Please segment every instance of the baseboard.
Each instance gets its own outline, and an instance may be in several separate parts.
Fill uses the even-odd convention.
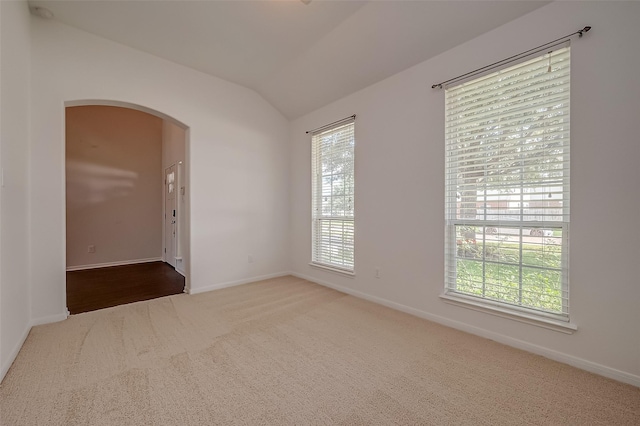
[[[290,271],[285,271],[277,273],[253,277],[240,280],[234,281],[198,288],[190,288],[188,293],[193,295],[206,292],[235,286],[254,282],[263,280],[285,276],[292,275]]]
[[[0,371],[0,383],[1,383],[12,364],[16,358],[31,330],[34,326],[57,322],[65,320],[69,315],[69,310],[64,314],[59,314],[35,319],[30,321],[23,334],[9,355],[9,359],[5,362],[3,364]]]
[[[640,376],[629,373],[577,357],[507,336],[497,333],[462,322],[450,319],[388,300],[321,280],[292,271],[291,275],[328,287],[353,296],[444,325],[456,329],[501,343],[506,345],[542,356],[596,374],[635,386],[640,388]]]
[[[0,372],[0,383],[2,382],[5,376],[16,358],[26,339],[31,329],[31,325],[27,325],[22,335],[14,347],[9,355],[9,358],[2,364]]]
[[[67,309],[66,313],[53,315],[34,319],[31,320],[30,325],[31,327],[41,325],[58,322],[62,321],[68,318],[69,314],[69,312]]]
[[[108,267],[116,266],[120,266],[152,262],[163,261],[161,257],[152,258],[129,260],[103,263],[95,264],[82,265],[67,267],[65,271],[74,271],[92,269]]]

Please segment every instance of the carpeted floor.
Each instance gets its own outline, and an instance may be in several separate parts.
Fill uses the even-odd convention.
[[[76,315],[63,322],[35,327],[0,387],[0,425],[107,425],[336,424],[516,425],[523,424],[558,425],[640,425],[640,389],[600,377],[583,371],[395,311],[292,277],[284,277],[192,296],[183,294]]]

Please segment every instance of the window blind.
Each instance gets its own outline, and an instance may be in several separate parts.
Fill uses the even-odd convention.
[[[445,293],[483,299],[489,304],[508,305],[562,318],[568,317],[569,302],[568,283],[569,157],[570,48],[566,47],[534,59],[447,89],[445,97],[446,129],[446,174],[445,178],[446,252]]]
[[[349,119],[333,127],[325,129],[312,135],[312,263],[348,272],[354,272],[354,197],[355,193],[354,176],[354,151],[355,143],[353,119]]]

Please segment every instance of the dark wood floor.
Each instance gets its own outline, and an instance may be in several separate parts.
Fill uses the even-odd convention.
[[[140,264],[66,272],[67,306],[71,314],[86,312],[129,303],[182,293],[184,289],[185,281],[183,276],[177,272],[169,265],[163,262],[152,262]]]

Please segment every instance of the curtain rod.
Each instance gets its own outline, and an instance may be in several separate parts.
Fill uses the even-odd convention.
[[[584,28],[571,34],[565,36],[538,46],[505,59],[496,62],[469,72],[439,83],[432,85],[432,89],[438,88],[442,89],[443,85],[463,79],[463,78],[472,76],[477,74],[515,61],[537,53],[547,48],[556,46],[565,42],[575,35],[577,35],[581,38],[583,34],[591,30],[591,26],[585,26]]]
[[[306,134],[313,133],[315,133],[319,131],[332,126],[336,124],[350,120],[355,120],[356,116],[355,114],[350,116],[322,126],[312,130],[306,131]]]

